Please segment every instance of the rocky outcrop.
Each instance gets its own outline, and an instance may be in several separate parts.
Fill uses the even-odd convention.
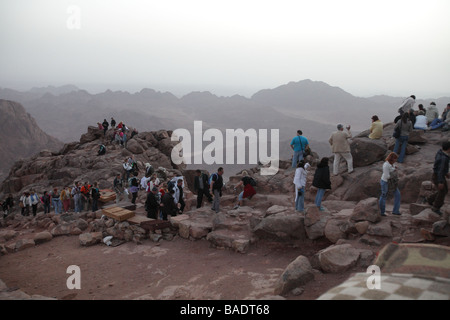
[[[170,131],[144,132],[129,140],[126,148],[111,142],[109,136],[113,131],[108,131],[105,138],[102,130],[91,126],[81,137],[79,143],[70,143],[63,146],[59,152],[42,151],[28,159],[19,161],[14,164],[9,175],[1,185],[0,192],[4,194],[12,193],[18,198],[20,194],[33,188],[40,195],[54,187],[58,187],[59,191],[63,187],[73,185],[74,181],[81,181],[98,182],[100,188],[112,188],[115,175],[124,173],[122,165],[125,158],[133,156],[142,172],[145,168],[145,163],[149,163],[156,169],[160,167],[165,168],[171,175],[180,174],[179,169],[184,169],[184,165],[177,166],[171,162],[170,153],[175,143],[170,141]],[[104,144],[108,150],[104,156],[97,155],[100,144]]]
[[[34,118],[27,113],[22,105],[16,102],[0,99],[0,123],[2,123],[0,130],[2,141],[0,145],[0,180],[9,170],[16,160],[22,158],[26,158],[43,150],[57,151],[62,147],[63,143],[57,139],[47,134],[38,127]]]

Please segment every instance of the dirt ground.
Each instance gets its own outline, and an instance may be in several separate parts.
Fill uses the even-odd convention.
[[[290,262],[300,255],[310,257],[319,250],[329,245],[328,241],[293,245],[271,242],[258,242],[245,254],[222,249],[212,248],[206,240],[190,241],[177,236],[171,241],[162,240],[159,244],[146,239],[141,246],[131,242],[115,247],[109,247],[103,244],[87,247],[80,246],[78,236],[60,236],[50,241],[22,251],[0,257],[0,277],[10,290],[19,289],[30,295],[35,294],[65,300],[121,300],[144,299],[173,300],[220,300],[271,299],[276,281]],[[342,274],[324,274],[317,272],[314,280],[305,285],[303,294],[286,296],[287,300],[314,300],[327,290],[344,281],[354,272],[365,272],[365,270],[354,269]],[[80,266],[81,276],[81,289],[68,290],[66,282],[72,273],[67,273],[67,268],[72,265]]]

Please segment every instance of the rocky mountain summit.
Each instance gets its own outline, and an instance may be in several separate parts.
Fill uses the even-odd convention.
[[[295,289],[314,279],[314,272],[337,273],[353,270],[364,272],[366,267],[371,265],[378,251],[387,243],[416,243],[429,242],[450,245],[450,199],[446,198],[442,216],[435,214],[423,200],[426,195],[432,192],[434,187],[430,181],[434,157],[442,142],[450,138],[448,132],[436,131],[414,131],[410,138],[407,155],[403,164],[399,164],[399,187],[402,197],[401,216],[391,215],[392,199],[388,199],[386,217],[380,217],[378,206],[382,165],[387,155],[393,147],[393,124],[385,124],[383,137],[379,140],[369,140],[365,131],[352,139],[351,146],[355,170],[350,175],[346,171],[346,165],[342,163],[340,176],[332,176],[332,190],[327,192],[322,204],[326,209],[323,213],[313,204],[316,191],[311,185],[315,168],[319,160],[316,153],[308,158],[312,166],[309,170],[305,199],[306,209],[304,215],[295,211],[293,183],[294,172],[289,161],[280,161],[280,170],[275,176],[263,176],[259,165],[248,172],[257,181],[256,194],[251,200],[245,200],[244,206],[234,210],[239,190],[234,192],[234,187],[242,178],[241,173],[232,176],[225,186],[221,204],[221,213],[215,214],[206,203],[203,208],[195,209],[196,197],[192,191],[194,171],[173,164],[170,159],[173,145],[170,131],[142,132],[128,141],[126,148],[111,144],[96,127],[89,127],[87,132],[81,136],[80,141],[64,145],[59,152],[42,151],[31,158],[16,162],[0,188],[1,195],[11,193],[17,198],[24,191],[33,188],[40,194],[44,191],[56,186],[72,185],[74,181],[98,181],[100,189],[111,188],[115,175],[122,172],[123,158],[133,155],[142,170],[147,162],[152,164],[159,176],[163,179],[176,175],[185,175],[186,210],[184,214],[170,218],[170,227],[150,232],[139,226],[128,222],[105,218],[100,210],[95,213],[87,212],[58,215],[39,213],[34,217],[24,217],[17,213],[0,221],[0,253],[7,254],[22,250],[61,235],[77,235],[82,246],[100,244],[105,237],[110,236],[118,241],[132,241],[139,245],[148,240],[156,242],[169,241],[178,236],[190,240],[206,239],[213,247],[230,249],[245,254],[251,246],[261,241],[276,241],[299,247],[318,241],[324,244],[323,249],[288,266],[274,290],[274,295],[289,295]],[[134,209],[137,216],[144,216],[145,192],[141,191]],[[102,143],[106,145],[107,153],[103,156],[97,156],[98,145]],[[288,281],[300,268],[301,276],[294,279],[294,284]],[[123,206],[129,206],[129,200],[124,199]]]

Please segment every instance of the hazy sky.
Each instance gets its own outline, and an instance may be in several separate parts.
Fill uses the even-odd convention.
[[[384,94],[403,96],[414,94],[419,98],[450,96],[450,0],[335,0],[293,1],[229,0],[225,1],[205,0],[85,0],[0,0],[0,87],[28,89],[34,86],[73,84],[92,92],[104,91],[108,88],[134,92],[146,87],[183,95],[191,91],[208,91],[220,95],[240,94],[248,96],[261,89],[273,88],[291,81],[310,79],[337,86],[357,96]]]

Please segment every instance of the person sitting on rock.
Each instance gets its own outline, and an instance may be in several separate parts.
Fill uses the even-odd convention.
[[[416,122],[414,126],[414,129],[427,130],[428,130],[427,122],[427,118],[426,118],[424,110],[423,112],[421,109],[416,117]]]
[[[429,107],[427,108],[425,116],[427,117],[427,125],[429,126],[433,121],[439,117],[439,113],[435,102],[431,102]]]
[[[441,118],[434,119],[430,124],[430,128],[431,130],[435,130],[442,127],[447,123],[450,122],[450,117],[448,116],[450,109],[450,103],[448,103],[446,108],[443,112],[441,116]]]
[[[379,139],[382,137],[383,131],[383,124],[379,119],[377,115],[373,115],[375,116],[372,116],[372,124],[370,128],[370,132],[369,137],[371,139]]]
[[[235,190],[241,186],[244,186],[244,190],[239,194],[238,199],[238,203],[234,208],[234,209],[238,209],[239,207],[243,205],[243,201],[246,197],[247,198],[251,199],[256,193],[255,189],[254,189],[253,185],[255,185],[253,178],[252,178],[248,176],[248,172],[244,170],[242,173],[243,177],[239,183],[234,187],[234,191]]]
[[[105,155],[106,153],[106,147],[102,144],[100,144],[99,147],[98,156]]]

